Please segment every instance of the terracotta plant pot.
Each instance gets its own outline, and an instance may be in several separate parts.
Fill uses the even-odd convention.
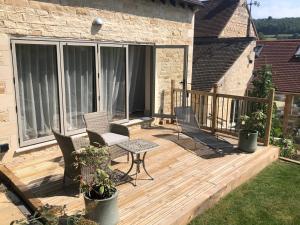
[[[239,139],[238,148],[243,151],[251,153],[255,152],[256,148],[257,150],[257,145],[258,131],[245,130],[241,130],[239,134]]]
[[[84,198],[86,211],[86,215],[87,219],[94,221],[99,224],[104,225],[114,225],[118,224],[119,220],[119,215],[117,203],[118,191],[116,191],[113,196],[107,199],[97,200],[88,198],[84,193]]]

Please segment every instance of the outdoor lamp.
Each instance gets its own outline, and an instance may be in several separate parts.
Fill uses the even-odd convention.
[[[103,20],[99,17],[98,17],[94,19],[93,24],[93,25],[98,26],[102,26],[103,24]]]

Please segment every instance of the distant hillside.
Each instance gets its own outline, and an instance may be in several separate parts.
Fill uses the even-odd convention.
[[[271,17],[270,17],[266,19],[258,19],[254,21],[257,29],[258,33],[261,33],[265,35],[275,35],[286,34],[292,36],[298,37],[300,33],[300,17],[298,18],[289,18],[275,19]]]

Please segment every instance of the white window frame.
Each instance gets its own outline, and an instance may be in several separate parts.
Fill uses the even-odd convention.
[[[66,122],[65,92],[64,73],[63,46],[67,45],[78,46],[91,46],[95,47],[95,59],[96,81],[96,87],[97,111],[100,111],[100,98],[101,66],[101,58],[100,47],[118,47],[125,48],[126,52],[126,88],[126,100],[125,104],[126,110],[126,118],[122,120],[114,121],[114,123],[123,123],[129,121],[129,86],[128,88],[129,80],[129,69],[128,65],[129,61],[129,49],[128,44],[122,44],[104,43],[83,41],[55,40],[57,39],[51,40],[21,39],[15,38],[17,39],[11,39],[14,81],[15,87],[16,108],[18,121],[18,131],[19,147],[25,147],[51,141],[55,139],[54,135],[50,135],[46,137],[37,138],[25,141],[23,138],[22,128],[22,124],[20,112],[21,105],[20,107],[18,76],[16,49],[16,44],[43,45],[56,46],[57,62],[57,70],[59,105],[60,132],[65,135],[73,135],[80,134],[86,132],[86,128],[71,131],[67,131],[66,126],[65,128]]]
[[[125,56],[126,64],[126,72],[125,76],[126,76],[125,80],[126,98],[125,106],[126,118],[121,120],[115,121],[113,122],[116,123],[124,123],[129,121],[129,85],[128,87],[129,81],[129,51],[128,44],[105,44],[99,43],[98,46],[98,56],[99,78],[99,84],[101,87],[101,83],[100,83],[102,79],[101,78],[102,75],[100,71],[101,71],[101,50],[100,52],[101,47],[108,47],[125,48],[126,52]],[[100,98],[101,100],[100,93],[99,93],[99,99],[98,97],[99,106],[98,111],[100,111],[100,103],[101,105]],[[99,87],[99,92],[100,92],[100,88]]]
[[[300,58],[300,46],[298,46],[296,51],[294,55],[296,58]]]
[[[66,115],[66,104],[65,83],[64,62],[64,56],[63,58],[64,52],[63,47],[66,46],[73,46],[90,47],[94,47],[94,57],[95,61],[94,63],[95,67],[96,85],[96,108],[98,112],[99,110],[99,80],[98,59],[97,44],[95,43],[90,43],[70,42],[60,42],[59,45],[61,57],[60,65],[61,69],[61,75],[62,91],[61,96],[62,94],[62,101],[63,109],[62,107],[63,119],[64,128],[63,130],[65,135],[74,135],[86,132],[86,128],[77,129],[71,130],[73,131],[68,131],[66,127],[67,122]]]
[[[18,70],[17,66],[16,49],[16,44],[20,44],[41,45],[56,46],[57,62],[57,76],[58,81],[59,111],[60,127],[60,131],[63,132],[63,115],[61,111],[63,106],[62,103],[62,97],[61,92],[62,88],[61,79],[61,70],[59,62],[61,61],[60,56],[59,48],[59,44],[57,42],[41,41],[36,41],[12,40],[11,44],[12,44],[13,67],[14,73],[15,92],[15,96],[17,105],[16,109],[17,113],[19,144],[22,148],[23,147],[35,144],[49,141],[54,140],[54,135],[47,136],[29,140],[25,140],[23,139],[22,124],[20,112],[20,107],[21,109],[20,102],[18,78]]]

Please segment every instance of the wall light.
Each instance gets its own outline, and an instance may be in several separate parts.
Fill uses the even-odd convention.
[[[102,26],[103,24],[103,20],[99,17],[98,17],[94,19],[93,24],[93,25],[98,26]]]

